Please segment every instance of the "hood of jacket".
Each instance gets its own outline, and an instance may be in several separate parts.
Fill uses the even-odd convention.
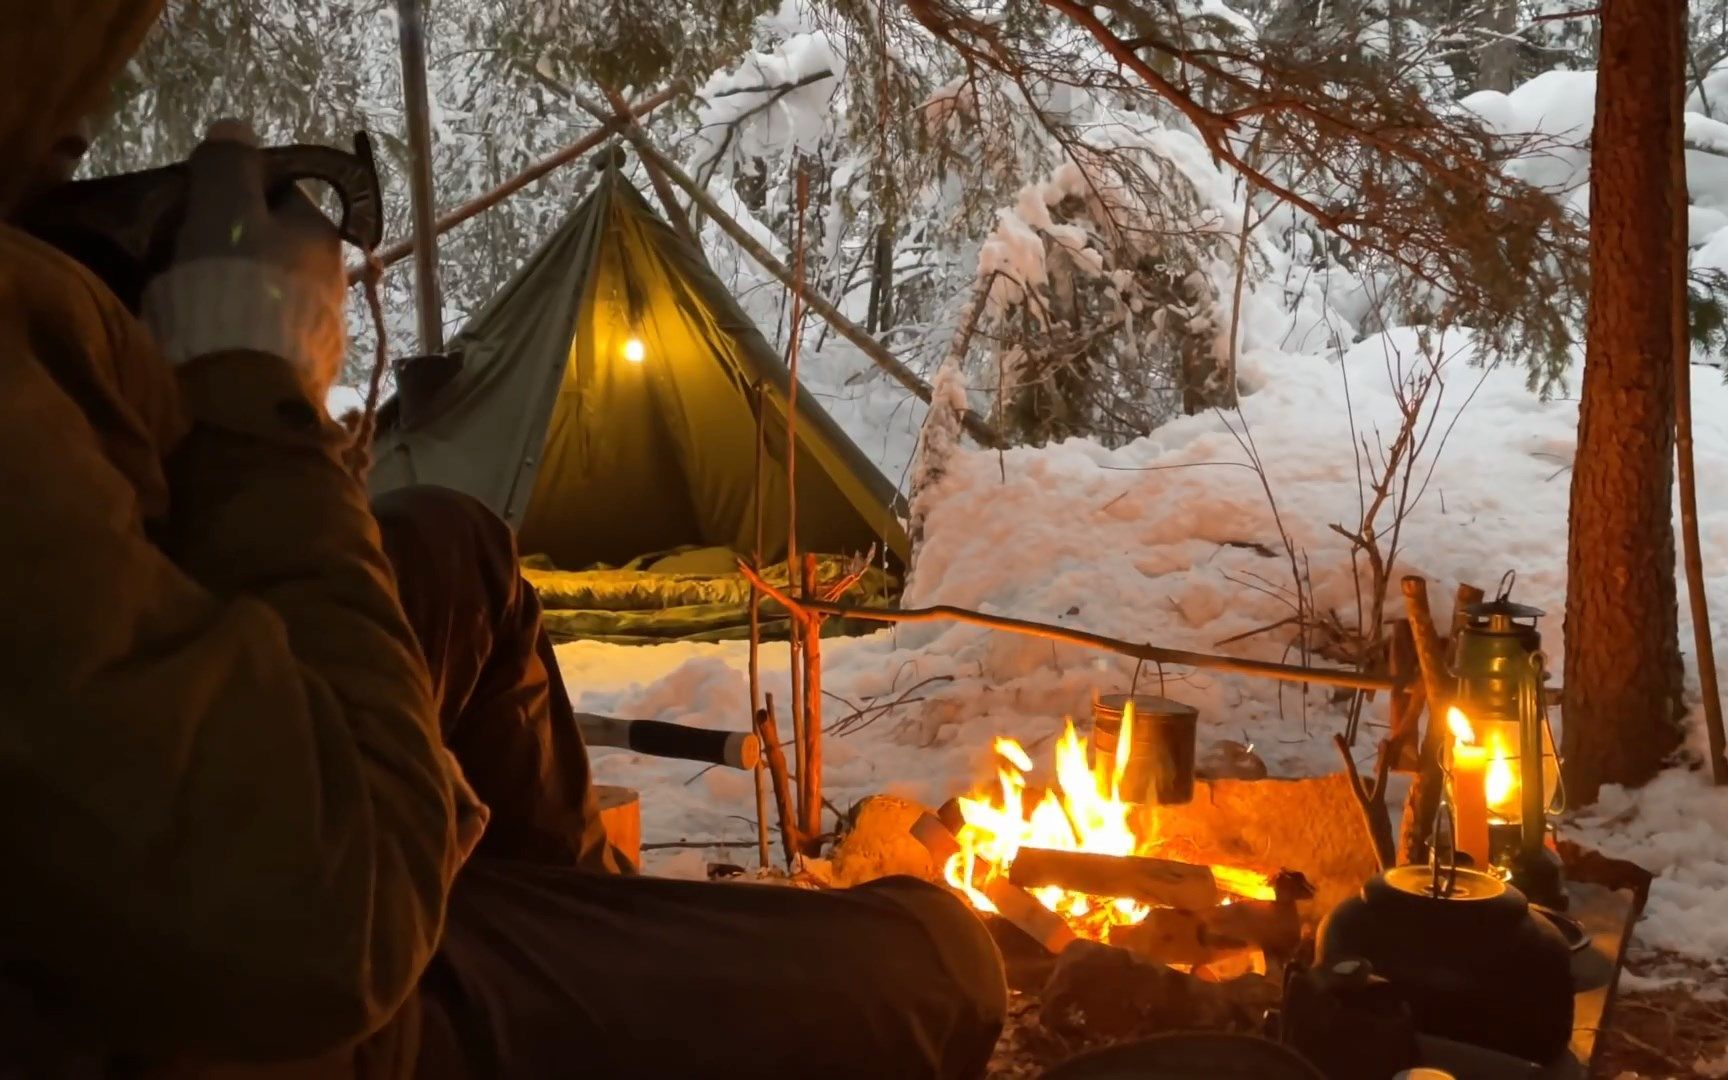
[[[96,109],[162,9],[163,0],[0,0],[0,121],[0,145],[8,149],[0,158],[0,208],[14,200],[28,177],[28,172],[80,118]]]

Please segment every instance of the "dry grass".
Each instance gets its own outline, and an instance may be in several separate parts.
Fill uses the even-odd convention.
[[[1610,1079],[1641,1080],[1728,1075],[1728,974],[1711,967],[1669,959],[1632,965],[1631,970],[1641,974],[1683,978],[1687,984],[1650,991],[1621,991],[1615,1003],[1596,1075]],[[1707,1068],[1709,1063],[1718,1063],[1716,1069]]]

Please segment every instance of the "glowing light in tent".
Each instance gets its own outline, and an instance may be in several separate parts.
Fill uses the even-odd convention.
[[[635,337],[630,337],[623,345],[623,356],[629,363],[642,363],[646,355],[646,349],[642,339]]]

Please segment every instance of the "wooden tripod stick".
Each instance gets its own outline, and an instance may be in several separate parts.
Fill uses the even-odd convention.
[[[1402,585],[1406,601],[1407,617],[1415,643],[1428,709],[1428,724],[1422,740],[1417,777],[1410,790],[1399,842],[1401,862],[1419,862],[1430,837],[1430,831],[1444,788],[1443,759],[1450,732],[1446,716],[1454,698],[1454,681],[1446,669],[1445,644],[1435,627],[1425,579],[1415,575],[1404,577]],[[1484,598],[1481,589],[1461,583],[1456,594],[1453,623],[1454,631],[1462,622],[1464,609]]]

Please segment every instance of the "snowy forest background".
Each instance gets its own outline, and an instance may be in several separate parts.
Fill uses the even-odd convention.
[[[928,382],[943,405],[964,401],[1006,434],[1002,450],[955,452],[941,436],[920,441],[927,407],[814,316],[801,325],[804,383],[912,500],[921,543],[905,600],[994,611],[1179,647],[1372,668],[1383,653],[1400,573],[1426,574],[1440,596],[1517,571],[1518,598],[1543,608],[1552,671],[1562,667],[1569,477],[1577,444],[1597,25],[1589,0],[777,0],[432,0],[427,4],[438,205],[453,207],[597,128],[575,97],[638,99],[676,82],[684,92],[645,121],[651,137],[767,248],[789,263],[802,229],[809,281]],[[268,142],[346,142],[367,129],[383,149],[390,238],[408,234],[406,160],[393,0],[170,0],[164,23],[127,75],[88,168],[99,173],[179,159],[219,115],[248,117]],[[835,800],[896,786],[935,805],[988,764],[990,735],[1048,738],[1052,717],[1080,711],[1089,692],[1141,678],[1132,665],[957,625],[840,643],[825,652],[826,688],[862,718],[825,758]],[[1728,335],[1728,0],[1692,0],[1686,127],[1692,332],[1703,551],[1713,607],[1728,611],[1728,411],[1718,358]],[[1572,828],[1660,873],[1641,941],[1707,961],[1728,954],[1728,805],[1696,770],[1703,743],[1695,722],[1677,767],[1635,795],[1613,787]],[[579,709],[734,728],[746,721],[740,657],[715,646],[638,649],[582,644],[559,652]],[[1330,732],[1381,722],[1384,704],[1232,678],[1161,671],[1208,720],[1208,735],[1253,743],[1276,773],[1335,770]],[[577,162],[440,240],[445,334],[453,334],[580,202],[591,174]],[[747,778],[622,754],[600,756],[599,775],[655,793],[643,809],[650,837],[723,836],[747,810]],[[711,263],[779,348],[793,333],[786,290],[701,214],[692,212]],[[411,269],[404,261],[387,276],[384,303],[392,356],[415,352]],[[356,301],[347,385],[363,386],[371,365],[372,328]],[[797,172],[808,176],[808,205],[796,206]]]
[[[520,4],[509,0],[438,0],[428,5],[438,200],[445,207],[489,188],[596,127],[570,90],[601,101],[609,88],[634,99],[677,80],[691,92],[651,118],[652,135],[783,258],[795,242],[794,169],[809,171],[808,272],[815,285],[927,377],[966,326],[965,375],[979,406],[1022,443],[1085,435],[1118,446],[1178,415],[1234,401],[1238,353],[1271,340],[1292,351],[1339,349],[1386,326],[1471,327],[1529,370],[1539,389],[1559,387],[1579,322],[1576,221],[1473,219],[1463,180],[1505,193],[1503,176],[1563,192],[1568,210],[1583,211],[1595,28],[1581,0],[1193,0],[1108,6],[1121,39],[1161,42],[1146,50],[1199,106],[1242,117],[1231,129],[1205,130],[1050,5],[1001,2],[980,22],[936,3],[880,4],[866,0]],[[174,2],[151,47],[137,61],[92,166],[101,171],[182,157],[217,111],[248,116],[268,140],[345,143],[355,129],[372,131],[386,152],[392,237],[407,234],[405,163],[393,6],[383,0]],[[580,200],[588,170],[570,166],[444,238],[442,250],[445,326],[453,333]],[[1725,221],[1707,196],[1728,141],[1713,109],[1728,109],[1728,81],[1713,95],[1710,74],[1728,51],[1728,3],[1693,3],[1696,139],[1703,166],[1695,242]],[[712,260],[782,345],[788,332],[783,292],[711,226],[704,231]],[[812,374],[825,392],[849,397],[877,376],[863,358],[831,346]],[[385,303],[394,353],[412,351],[411,271],[404,263],[391,274]],[[370,328],[356,318],[353,382],[362,382]],[[1393,149],[1336,124],[1409,132]],[[1296,99],[1319,120],[1253,106]],[[979,278],[990,281],[985,312],[970,316]],[[1287,324],[1273,329],[1249,308],[1275,308]],[[902,435],[919,422],[910,407],[891,421]],[[834,346],[831,335],[807,323],[812,345]],[[1514,163],[1492,175],[1469,157]]]

